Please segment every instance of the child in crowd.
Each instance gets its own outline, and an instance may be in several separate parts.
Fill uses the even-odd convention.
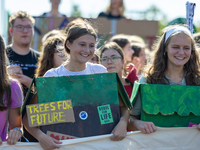
[[[38,68],[37,67],[35,77],[42,77],[48,70],[52,68],[56,68],[60,66],[67,58],[67,54],[64,49],[64,44],[65,37],[61,35],[57,35],[55,36],[49,37],[44,43],[42,47],[41,53],[42,52],[40,56],[37,64]]]
[[[45,73],[44,77],[57,76],[66,76],[83,75],[101,73],[105,73],[107,72],[106,68],[99,64],[93,64],[88,62],[92,57],[94,54],[95,47],[97,35],[95,29],[87,22],[77,22],[69,28],[66,38],[65,43],[64,42],[66,52],[70,55],[70,59],[67,63],[63,63],[60,67],[51,69]],[[28,122],[27,115],[26,113],[23,119],[23,123],[24,125],[31,134],[37,139],[42,147],[42,148],[46,149],[50,149],[59,148],[59,144],[61,144],[61,142],[45,134],[38,128],[33,128],[29,127]],[[114,134],[111,137],[112,140],[121,140],[126,137],[127,132],[126,130],[129,117],[129,113],[127,109],[121,99],[119,99],[121,113],[121,117],[119,122],[113,130],[112,133]],[[37,96],[35,96],[32,101],[31,103],[37,103]]]
[[[135,66],[132,66],[130,70],[126,67],[128,67],[127,64],[132,61],[132,56],[134,53],[134,52],[131,48],[131,44],[127,35],[120,34],[113,36],[110,40],[110,42],[114,42],[118,44],[122,49],[124,54],[124,59],[123,76],[124,76],[128,79],[126,80],[132,84],[134,84],[134,80],[135,81],[139,79],[136,73],[137,71]]]
[[[178,85],[182,85],[186,86],[187,85],[200,86],[200,71],[199,67],[200,67],[199,57],[195,43],[191,33],[185,26],[179,25],[175,25],[167,27],[163,30],[163,33],[160,38],[157,42],[155,49],[155,54],[153,62],[149,69],[147,70],[146,75],[141,77],[139,83],[158,84]],[[141,108],[140,91],[136,96],[136,101],[131,112],[130,121],[128,128],[131,130],[140,130],[144,133],[151,133],[156,131],[156,126],[151,122],[146,122],[139,120],[141,112]],[[197,127],[200,128],[200,125]]]
[[[100,55],[101,64],[105,67],[106,67],[108,72],[116,72],[120,78],[122,83],[123,84],[126,91],[130,99],[132,92],[132,87],[130,82],[127,82],[126,77],[124,77],[122,71],[123,73],[124,61],[124,55],[122,50],[120,46],[118,46],[118,44],[114,42],[110,42],[106,44],[105,44],[102,49]],[[137,78],[136,80],[138,80]]]
[[[2,141],[7,141],[8,144],[13,145],[21,138],[22,134],[21,127],[22,127],[21,122],[21,118],[20,109],[23,103],[23,95],[22,90],[19,83],[16,80],[9,78],[6,67],[6,54],[4,42],[2,37],[0,34],[0,71],[1,69],[0,77],[1,81],[0,82],[0,119],[1,117],[0,126],[0,146],[2,143]],[[11,129],[10,130],[10,131],[7,130]]]
[[[146,63],[145,49],[144,46],[143,48],[141,44],[137,43],[132,43],[131,45],[132,49],[134,52],[134,54],[132,56],[132,63],[136,68],[138,77],[140,78],[142,75],[142,70],[144,67]]]

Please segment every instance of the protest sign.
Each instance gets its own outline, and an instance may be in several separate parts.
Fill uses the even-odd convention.
[[[59,133],[55,132],[47,131],[47,135],[49,135],[49,136],[58,140],[65,140],[72,139],[76,139],[77,137],[72,136]]]
[[[133,105],[135,104],[136,96],[139,91],[141,102],[141,120],[153,122],[156,126],[165,127],[188,127],[190,121],[191,122],[198,124],[200,123],[200,105],[199,101],[200,97],[200,90],[199,86],[191,86],[173,85],[151,84],[141,84],[136,81],[135,81],[132,95],[130,99]]]
[[[64,99],[70,99],[72,103],[74,114],[75,122],[73,123],[69,122],[65,123],[59,123],[42,126],[40,128],[45,134],[48,131],[50,131],[72,136],[77,137],[85,137],[97,135],[107,134],[111,133],[114,128],[118,123],[120,119],[119,94],[128,110],[132,108],[132,107],[127,94],[117,74],[118,73],[103,73],[99,74],[86,75],[74,76],[47,77],[40,77],[32,79],[35,85],[37,90],[37,96],[38,104],[48,103],[60,101]],[[28,99],[26,99],[23,106],[23,115],[25,114],[24,107],[29,104]],[[37,123],[37,119],[32,121]],[[31,88],[30,86],[28,94]]]
[[[28,118],[29,126],[32,127],[46,125],[59,123],[68,122],[75,122],[74,114],[71,100],[64,100],[62,101],[57,101],[53,102],[36,104],[28,105],[26,107]]]

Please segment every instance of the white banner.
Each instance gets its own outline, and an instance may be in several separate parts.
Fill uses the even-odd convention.
[[[140,150],[195,150],[200,149],[200,131],[195,127],[183,127],[179,128],[158,128],[156,132],[151,134],[144,134],[139,131],[130,132],[124,140],[120,141],[111,141],[109,137],[111,136],[111,134],[107,135],[97,136],[85,138],[81,138],[69,140],[62,140],[63,144],[61,144],[60,150],[72,149],[75,150],[98,150],[96,149],[105,150]],[[20,143],[20,142],[13,146],[9,146],[6,142],[3,142],[3,143],[0,147],[1,150],[42,150],[42,149],[38,143]]]

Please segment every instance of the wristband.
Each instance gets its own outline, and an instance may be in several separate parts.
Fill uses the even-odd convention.
[[[20,128],[14,128],[11,130],[17,130],[21,132],[22,135],[22,132]]]
[[[26,142],[29,142],[29,140],[23,136],[25,135],[22,134],[22,130],[19,128],[14,128],[11,130],[17,130],[21,132],[23,138],[24,138]],[[21,137],[20,140],[21,142]]]

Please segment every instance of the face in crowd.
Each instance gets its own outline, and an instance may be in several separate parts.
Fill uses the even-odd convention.
[[[184,66],[189,60],[191,56],[192,42],[190,37],[184,33],[180,33],[175,35],[170,39],[169,43],[166,48],[165,52],[167,53],[168,61],[168,66]]]
[[[55,68],[60,66],[63,62],[67,60],[67,55],[64,51],[64,45],[65,44],[61,43],[57,45],[54,53],[53,62]]]
[[[129,43],[127,43],[123,49],[124,55],[125,60],[128,62],[132,61],[132,56],[134,53],[134,52],[131,47],[131,44]]]
[[[93,57],[95,49],[95,44],[96,40],[95,40],[94,36],[87,34],[85,35],[84,35],[76,39],[71,43],[68,41],[67,41],[66,45],[70,51],[70,61],[72,61],[78,63],[85,63],[91,59]]]
[[[34,32],[33,24],[31,22],[28,18],[22,18],[24,19],[18,18],[17,17],[13,25],[10,29],[10,33],[13,38],[13,40],[16,44],[21,45],[29,45],[31,42]]]
[[[107,44],[103,47],[103,48],[100,55],[101,60],[101,64],[105,67],[106,67],[108,72],[115,72],[119,74],[121,74],[123,69],[124,61],[124,56],[122,50],[116,43],[112,42],[111,42]]]
[[[117,8],[121,7],[123,0],[112,0],[110,1],[111,3],[111,9],[119,9]]]

